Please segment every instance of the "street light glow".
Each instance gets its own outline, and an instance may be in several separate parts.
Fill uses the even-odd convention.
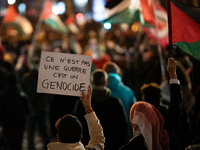
[[[15,4],[16,0],[9,0],[7,1],[9,5]]]
[[[111,30],[111,24],[109,23],[104,23],[104,25],[103,25],[105,29],[109,30],[110,28]]]
[[[19,4],[18,8],[19,12],[23,14],[26,13],[26,4],[24,3],[20,3],[22,4]]]

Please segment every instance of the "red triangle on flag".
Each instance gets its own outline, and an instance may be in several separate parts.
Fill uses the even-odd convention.
[[[14,6],[15,5],[9,5],[7,13],[4,17],[2,21],[4,23],[15,21],[18,15],[18,14]]]
[[[50,17],[53,13],[51,7],[52,6],[51,1],[47,0],[46,2],[43,10],[41,19],[44,20],[45,20]]]
[[[145,22],[149,23],[154,26],[155,26],[155,19],[153,7],[153,1],[151,0],[140,0],[140,4],[142,9],[142,14]]]
[[[194,43],[192,42],[200,41],[200,35],[199,37],[200,29],[200,24],[199,24],[185,13],[171,2],[171,22],[172,40],[172,44],[179,42]]]

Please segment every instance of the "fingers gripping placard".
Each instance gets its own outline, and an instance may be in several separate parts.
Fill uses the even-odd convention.
[[[39,71],[38,79],[37,92],[40,93],[44,93],[59,94],[64,95],[81,96],[82,91],[87,92],[88,88],[90,77],[92,61],[92,57],[91,56],[79,55],[62,53],[46,52],[42,52],[41,57]]]

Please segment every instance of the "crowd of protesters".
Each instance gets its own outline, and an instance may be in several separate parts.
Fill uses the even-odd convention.
[[[200,91],[199,87],[200,83],[200,79],[199,62],[183,53],[179,48],[170,46],[162,48],[161,57],[158,50],[159,44],[147,37],[146,33],[141,31],[136,32],[132,31],[130,27],[125,30],[118,25],[107,31],[103,30],[102,27],[94,22],[90,22],[75,35],[71,33],[59,39],[43,42],[39,41],[33,48],[30,42],[22,42],[16,41],[11,43],[7,41],[2,41],[0,48],[0,124],[2,128],[2,135],[0,141],[0,149],[5,150],[22,150],[22,141],[24,132],[27,130],[28,150],[35,150],[34,137],[37,131],[42,138],[43,146],[43,150],[47,149],[47,144],[56,141],[58,128],[55,127],[56,121],[67,114],[75,115],[83,127],[81,142],[85,147],[91,139],[90,131],[88,131],[88,121],[92,115],[85,112],[85,107],[82,100],[78,97],[62,95],[37,93],[38,67],[39,67],[41,51],[46,51],[87,55],[92,56],[91,77],[90,83],[92,88],[91,103],[92,112],[95,112],[93,119],[99,120],[105,140],[101,136],[103,145],[98,146],[107,150],[129,149],[133,148],[153,150],[169,149],[183,150],[198,149],[200,146]],[[148,119],[148,117],[157,118],[160,126],[152,126],[153,130],[150,135],[159,141],[150,140],[146,134],[151,131],[145,130],[147,122],[154,123]],[[172,79],[176,79],[176,85],[171,85]],[[142,115],[135,113],[136,110],[141,111]],[[139,140],[138,146],[133,144]],[[138,33],[141,38],[138,43]],[[147,116],[147,121],[141,116]],[[143,108],[149,111],[142,112]],[[155,131],[158,128],[163,131]],[[152,111],[155,111],[151,117]],[[132,137],[134,140],[129,141]],[[168,59],[171,57],[175,59]],[[84,118],[85,113],[87,117]]]

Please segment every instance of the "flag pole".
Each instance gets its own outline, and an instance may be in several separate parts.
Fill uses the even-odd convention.
[[[156,36],[157,38],[158,53],[159,53],[160,64],[162,77],[162,82],[165,78],[165,71],[164,62],[162,54],[162,49],[160,41],[160,38],[157,36]],[[152,0],[152,4],[155,20],[155,27],[156,33],[158,36],[158,22],[157,17],[155,13],[155,11],[156,9],[154,0]]]
[[[168,14],[168,27],[169,31],[168,29],[169,35],[169,45],[172,45],[172,40],[171,36],[172,38],[171,24],[171,3],[170,5],[171,1],[172,0],[168,0],[167,8]]]
[[[168,51],[169,53],[169,57],[173,56],[172,55],[172,29],[171,14],[171,0],[167,0],[167,5],[168,19],[168,27],[169,41],[169,47]]]
[[[41,20],[44,9],[44,5],[45,6],[43,3],[43,7],[42,7],[40,15],[36,25],[34,33],[32,38],[31,45],[31,49],[29,51],[29,56],[32,56],[34,48],[36,44],[36,36],[41,27],[42,22],[42,18]],[[46,1],[48,0],[45,0],[44,4]]]

